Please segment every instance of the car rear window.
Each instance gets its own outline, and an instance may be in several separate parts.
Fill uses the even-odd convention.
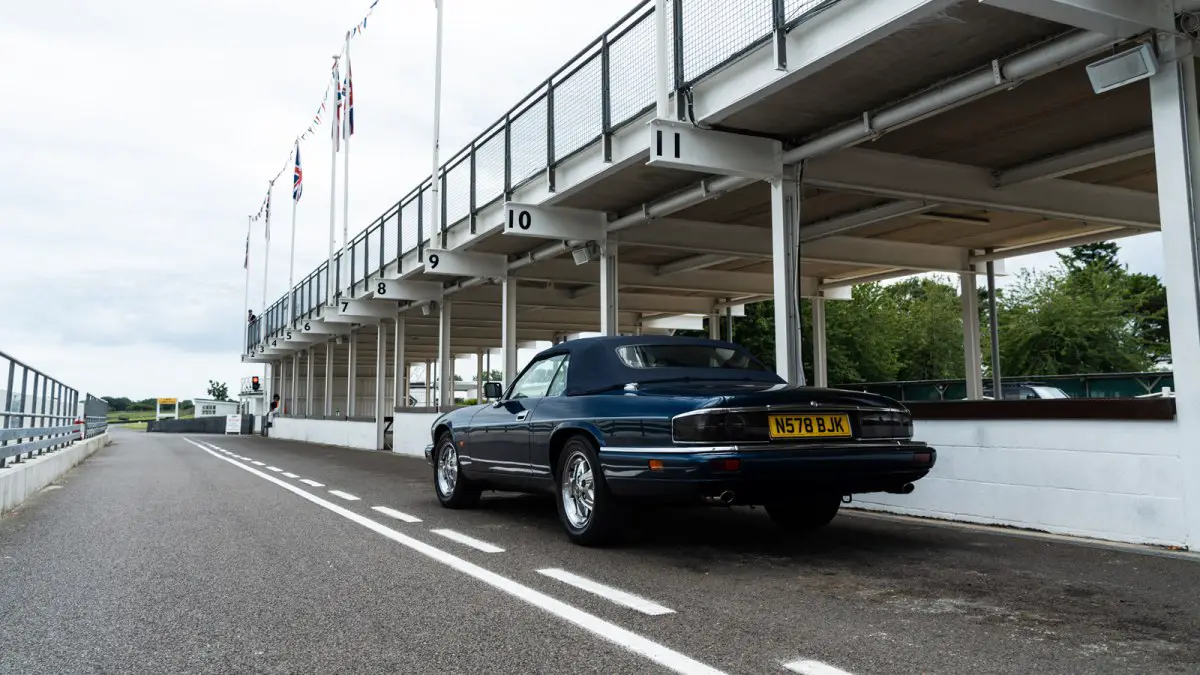
[[[679,368],[730,369],[760,371],[766,371],[765,367],[747,353],[738,349],[703,345],[675,345],[650,344],[624,346],[617,348],[617,355],[625,365],[632,368]]]

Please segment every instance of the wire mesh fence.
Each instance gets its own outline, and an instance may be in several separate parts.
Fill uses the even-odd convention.
[[[431,183],[428,178],[352,240],[346,262],[337,251],[333,268],[334,298],[361,290],[372,277],[380,275],[389,263],[415,250],[420,255],[448,229],[466,220],[473,224],[478,212],[544,172],[552,183],[555,166],[654,108],[656,88],[656,28],[654,0],[644,0],[587,46],[468,145],[450,158],[439,171],[439,216],[434,223]],[[773,39],[780,39],[798,24],[830,6],[847,0],[667,0],[668,52],[668,81],[675,91],[685,90]],[[325,264],[299,284],[290,304],[287,293],[247,328],[247,353],[264,353],[265,342],[285,326],[312,315],[325,301],[329,275],[323,271]]]

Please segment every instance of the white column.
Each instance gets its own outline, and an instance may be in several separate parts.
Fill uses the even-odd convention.
[[[454,361],[451,351],[451,301],[447,298],[443,298],[439,303],[439,334],[438,351],[439,371],[438,382],[439,386],[438,401],[443,410],[454,405]]]
[[[355,416],[355,400],[357,392],[358,355],[357,342],[357,331],[351,330],[348,341],[348,351],[347,394],[345,412],[345,417],[349,418]]]
[[[334,371],[334,346],[333,342],[327,342],[325,346],[325,373],[324,386],[323,409],[323,416],[328,419],[332,417],[333,413],[333,393]]]
[[[291,395],[290,414],[294,415],[298,415],[299,407],[298,397],[299,389],[299,367],[300,361],[298,352],[294,352],[292,357],[291,382]]]
[[[376,448],[383,449],[384,443],[385,418],[389,412],[386,405],[387,347],[387,326],[386,322],[380,322],[377,327],[375,386],[374,396],[375,400]]]
[[[960,282],[964,344],[964,356],[967,399],[972,400],[982,399],[982,379],[981,342],[978,308],[978,294],[975,272],[959,274]],[[1001,397],[1001,392],[994,392],[997,399]]]
[[[483,359],[484,349],[478,349],[476,355],[477,360],[476,365],[476,386],[477,390],[476,395],[477,402],[481,402],[483,399],[484,363]]]
[[[619,290],[618,285],[618,250],[616,241],[608,240],[601,246],[600,284],[601,312],[600,331],[602,335],[609,336],[619,335],[618,312]]]
[[[278,362],[280,371],[279,378],[279,386],[278,393],[280,397],[280,401],[279,410],[280,414],[291,414],[290,406],[287,401],[287,361],[281,358]]]
[[[1187,545],[1193,549],[1200,545],[1200,445],[1194,441],[1200,437],[1200,250],[1200,229],[1197,203],[1200,198],[1200,122],[1197,103],[1196,62],[1189,56],[1173,63],[1166,60],[1176,51],[1174,42],[1159,42],[1163,58],[1159,72],[1149,81],[1163,250],[1163,266],[1168,303],[1171,352],[1176,389],[1175,400],[1181,465],[1178,474],[1183,482]]]
[[[710,339],[719,340],[721,337],[720,325],[721,311],[714,309],[709,313],[708,322],[708,333]]]
[[[306,392],[305,417],[312,417],[314,414],[313,406],[314,398],[313,394],[314,384],[314,374],[313,370],[314,352],[315,347],[310,346],[306,351]]]
[[[424,405],[431,408],[436,407],[436,402],[435,389],[433,388],[434,378],[433,363],[430,359],[425,361],[425,374],[424,378],[425,382]]]
[[[815,387],[828,387],[825,300],[821,297],[813,297],[811,301],[812,311],[813,370]]]
[[[517,374],[516,310],[517,302],[515,277],[509,276],[504,279],[502,286],[502,331],[503,373],[505,386],[513,382]]]
[[[395,393],[394,404],[395,408],[407,407],[406,384],[407,372],[405,356],[405,316],[399,313],[396,319],[393,352],[394,364],[393,368],[394,388]]]
[[[774,290],[775,348],[776,369],[780,377],[793,384],[804,384],[801,344],[799,257],[799,210],[800,192],[794,166],[785,166],[783,175],[771,179],[772,243]]]

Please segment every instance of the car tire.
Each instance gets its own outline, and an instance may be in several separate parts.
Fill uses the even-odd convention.
[[[439,437],[434,453],[433,473],[434,485],[438,500],[443,507],[454,509],[472,508],[478,504],[481,491],[463,476],[452,437],[447,433]]]
[[[765,507],[768,514],[777,525],[786,530],[798,533],[812,532],[825,526],[837,515],[841,502],[841,495],[829,494],[769,503]]]
[[[567,440],[559,457],[556,476],[556,502],[560,520],[570,540],[576,544],[586,546],[598,546],[612,541],[618,528],[620,518],[618,506],[608,489],[598,459],[598,454],[594,442],[577,434]]]

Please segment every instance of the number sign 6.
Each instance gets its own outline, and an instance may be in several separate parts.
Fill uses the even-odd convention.
[[[304,324],[303,331],[308,332],[312,330],[311,325],[311,323],[307,322]]]

